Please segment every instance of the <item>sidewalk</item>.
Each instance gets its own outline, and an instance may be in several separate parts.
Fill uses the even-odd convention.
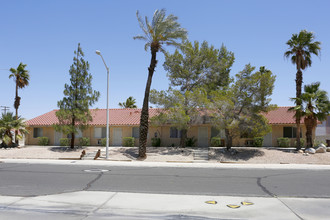
[[[281,219],[285,220],[296,219],[329,219],[330,213],[330,199],[283,198],[241,197],[219,196],[174,195],[162,194],[149,194],[117,192],[84,191],[74,192],[61,194],[33,197],[16,197],[0,196],[0,208],[1,214],[0,219],[45,219],[49,220],[54,219],[200,219],[258,219],[262,220]],[[226,206],[230,204],[241,206],[235,210]],[[241,205],[245,201],[253,203],[252,205]],[[207,204],[206,201],[216,201],[217,204]]]
[[[330,165],[301,164],[250,164],[228,163],[213,163],[179,162],[156,162],[134,161],[117,161],[95,160],[59,160],[37,159],[0,159],[0,163],[24,163],[41,164],[74,165],[99,166],[107,167],[116,166],[141,167],[170,167],[193,168],[202,168],[225,169],[285,169],[320,170],[330,170]]]

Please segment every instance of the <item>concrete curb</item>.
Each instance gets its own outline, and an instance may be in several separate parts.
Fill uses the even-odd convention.
[[[34,164],[43,164],[66,165],[75,165],[98,166],[116,166],[139,167],[167,167],[190,168],[202,168],[225,169],[284,169],[307,170],[330,170],[330,165],[301,164],[246,164],[224,163],[205,163],[187,162],[181,163],[169,161],[170,162],[156,162],[134,161],[117,161],[95,160],[58,160],[36,159],[0,159],[0,163],[11,163]]]

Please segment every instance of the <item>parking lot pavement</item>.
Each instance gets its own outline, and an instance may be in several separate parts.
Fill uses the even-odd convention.
[[[0,219],[27,219],[27,217],[35,219],[83,219],[197,219],[291,219],[329,219],[330,213],[330,199],[302,198],[241,197],[221,196],[185,195],[133,193],[117,192],[84,191],[66,193],[53,195],[30,197],[20,197],[0,196],[0,208],[1,214]]]

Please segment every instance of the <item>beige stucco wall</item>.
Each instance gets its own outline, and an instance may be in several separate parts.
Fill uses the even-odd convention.
[[[149,127],[149,132],[147,142],[147,146],[151,146],[151,140],[157,132],[157,136],[161,138],[161,146],[167,147],[172,145],[179,146],[180,142],[180,138],[170,138],[170,126],[154,127]],[[283,127],[293,127],[296,125],[272,125],[272,146],[277,146],[277,138],[283,137]],[[208,128],[208,143],[210,147],[211,135],[211,125],[201,125],[199,126],[193,126],[189,129],[188,133],[188,137],[195,137],[197,141],[196,144],[198,147],[198,127],[204,126]],[[137,126],[111,126],[110,129],[110,147],[113,143],[113,129],[116,127],[122,128],[122,137],[132,137],[132,128]],[[83,131],[83,137],[89,137],[91,146],[95,146],[98,145],[98,138],[94,138],[94,131],[95,127],[91,127]],[[54,145],[55,131],[53,127],[49,126],[47,127],[43,127],[43,136],[48,137],[50,145]],[[26,137],[25,144],[30,145],[38,145],[38,138],[33,138],[33,127],[28,127],[29,134]],[[245,141],[251,139],[243,138],[235,138],[233,141],[233,146],[245,146]],[[306,130],[305,126],[302,126],[302,138],[306,139]],[[138,146],[139,142],[139,138],[135,138],[135,146]],[[291,146],[294,146],[295,138],[291,138]],[[79,138],[75,138],[75,144],[78,145],[79,143]],[[315,129],[313,132],[313,140],[315,137]],[[63,134],[62,137],[66,137]]]
[[[273,125],[272,128],[272,140],[273,146],[278,146],[277,142],[277,138],[283,137],[283,127],[295,127],[295,125]],[[306,131],[306,127],[303,125],[301,126],[302,138],[306,140]],[[296,138],[290,138],[290,144],[293,148],[295,143]],[[314,127],[313,134],[313,141],[315,138],[315,129]],[[306,141],[305,140],[305,145],[306,143]]]

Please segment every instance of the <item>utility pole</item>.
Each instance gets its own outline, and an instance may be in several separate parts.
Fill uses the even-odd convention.
[[[0,106],[2,108],[2,112],[3,110],[5,115],[7,112],[7,110],[11,109],[7,106]]]

